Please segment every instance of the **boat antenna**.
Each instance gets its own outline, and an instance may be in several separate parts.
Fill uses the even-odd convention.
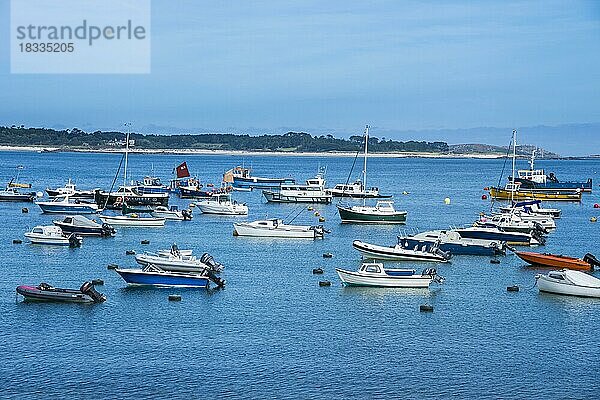
[[[127,186],[127,178],[128,158],[129,144],[130,132],[130,128],[131,124],[130,123],[126,123],[123,125],[127,128],[126,137],[125,156],[124,173],[124,177],[123,186]]]
[[[363,191],[364,193],[367,189],[367,157],[368,149],[369,129],[369,125],[366,125],[365,131],[364,133],[365,137],[364,156],[363,177]],[[363,206],[367,205],[366,204],[366,197],[363,196]]]

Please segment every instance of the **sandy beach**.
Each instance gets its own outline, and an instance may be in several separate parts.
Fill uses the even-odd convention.
[[[190,154],[207,155],[255,156],[275,156],[326,157],[355,157],[357,153],[349,152],[285,152],[251,151],[215,150],[189,149],[144,149],[132,147],[129,149],[129,153],[150,154],[179,154],[186,155]],[[403,152],[399,153],[370,153],[368,157],[377,158],[466,158],[489,159],[501,158],[505,156],[504,154],[496,154],[466,153],[462,154],[444,153],[414,152]],[[78,148],[66,148],[27,146],[0,146],[0,151],[20,151],[45,152],[71,152],[94,153],[121,153],[124,149],[118,148],[86,149]]]

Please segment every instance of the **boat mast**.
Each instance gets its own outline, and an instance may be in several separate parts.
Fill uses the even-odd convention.
[[[369,125],[366,125],[365,132],[364,131],[365,137],[365,145],[364,156],[363,177],[363,193],[365,193],[367,189],[367,159],[368,147],[369,129]],[[365,199],[363,195],[363,203],[365,203]]]
[[[129,140],[130,135],[129,128],[130,124],[129,123],[125,123],[126,128],[127,126],[126,139],[125,155],[124,164],[124,176],[123,187],[127,186],[127,176],[128,160]]]
[[[516,183],[515,177],[515,173],[516,153],[516,135],[517,131],[513,129],[513,150],[512,171],[512,177],[513,187],[511,191],[511,204],[515,203],[514,202],[514,196],[516,188],[515,181]]]

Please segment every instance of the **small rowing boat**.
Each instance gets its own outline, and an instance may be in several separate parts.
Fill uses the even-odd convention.
[[[600,266],[600,261],[598,261],[594,255],[588,253],[582,258],[576,258],[567,256],[543,253],[515,251],[515,254],[524,261],[532,265],[552,268],[561,269],[565,268],[575,270],[590,270],[594,268],[594,266]]]
[[[551,271],[546,275],[536,274],[536,283],[540,292],[586,297],[600,297],[600,279],[583,272],[564,269],[559,271]]]

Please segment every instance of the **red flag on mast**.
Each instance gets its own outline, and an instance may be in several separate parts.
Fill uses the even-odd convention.
[[[190,175],[186,162],[183,162],[182,164],[176,167],[176,172],[177,178],[181,178],[190,177]]]

